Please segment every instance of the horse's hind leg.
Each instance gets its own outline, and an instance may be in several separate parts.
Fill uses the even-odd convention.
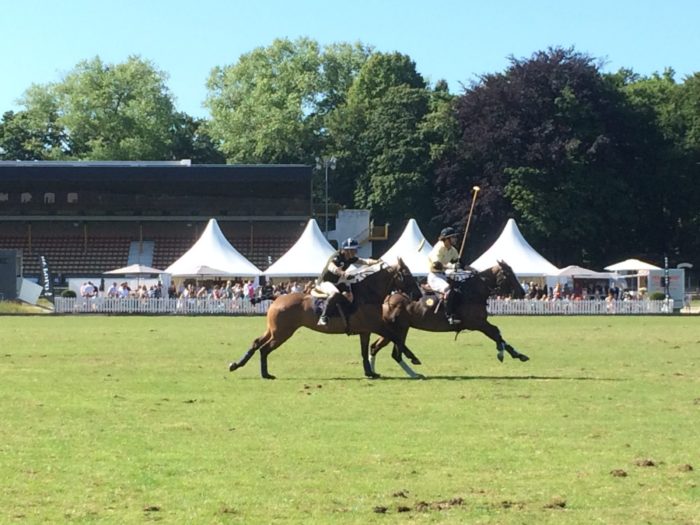
[[[370,361],[369,356],[369,349],[370,333],[360,333],[361,353],[365,377],[374,379],[382,377],[374,371],[373,365]]]
[[[249,350],[243,355],[239,361],[235,361],[230,363],[229,367],[229,371],[234,371],[244,366],[250,359],[259,348],[271,339],[271,332],[268,328],[261,337],[256,338],[253,342]]]
[[[375,371],[376,363],[376,357],[379,351],[383,348],[388,345],[390,341],[386,338],[381,336],[371,344],[369,352],[369,360],[372,371]]]

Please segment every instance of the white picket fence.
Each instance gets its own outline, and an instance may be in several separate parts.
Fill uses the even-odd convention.
[[[67,314],[98,313],[103,314],[153,314],[198,315],[202,314],[211,315],[264,315],[271,301],[263,301],[254,305],[246,299],[164,299],[110,298],[106,297],[88,298],[72,298],[56,297],[54,305],[54,313]]]
[[[621,300],[609,302],[602,300],[580,300],[576,301],[564,300],[518,300],[488,299],[488,310],[491,315],[634,315],[657,314],[668,314],[673,313],[673,300]]]
[[[253,305],[248,299],[182,299],[90,298],[70,298],[56,297],[55,302],[55,313],[66,314],[81,314],[85,313],[114,314],[237,315],[264,315],[271,301],[264,301]],[[578,301],[560,300],[552,301],[488,299],[488,310],[491,315],[632,315],[665,314],[673,313],[673,300],[665,301],[638,300],[606,302],[599,300],[586,300]]]

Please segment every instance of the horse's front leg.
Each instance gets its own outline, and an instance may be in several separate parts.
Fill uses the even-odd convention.
[[[382,377],[374,371],[369,359],[369,350],[370,332],[360,332],[361,353],[364,371],[365,376],[373,379]]]
[[[521,354],[505,341],[502,337],[499,329],[484,319],[482,326],[475,328],[475,329],[480,331],[490,338],[496,343],[497,351],[497,357],[500,362],[503,362],[504,358],[504,352],[507,352],[514,359],[518,359],[523,362],[528,361],[529,357],[524,354]]]

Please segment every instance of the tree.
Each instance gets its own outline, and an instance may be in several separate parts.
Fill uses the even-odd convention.
[[[422,77],[416,70],[415,64],[408,56],[397,53],[375,53],[364,64],[348,92],[346,103],[339,107],[328,119],[328,130],[333,150],[340,160],[332,181],[333,195],[339,202],[370,209],[375,218],[381,220],[400,221],[410,217],[421,219],[430,217],[430,189],[427,172],[429,165],[431,145],[424,141],[423,122],[429,110],[430,94]]]
[[[258,48],[242,56],[236,64],[213,69],[208,82],[209,93],[205,104],[211,109],[212,119],[209,126],[212,137],[221,144],[221,148],[229,161],[256,163],[309,163],[325,151],[325,117],[344,101],[346,91],[369,52],[363,45],[335,44],[324,49],[311,39],[301,38],[295,41],[277,39],[270,46]]]
[[[53,86],[60,111],[60,121],[66,129],[70,138],[69,155],[75,158],[97,160],[159,160],[167,157],[171,149],[172,132],[175,120],[175,111],[171,96],[165,84],[167,76],[148,61],[132,56],[124,63],[114,65],[104,64],[99,57],[79,63],[61,82]]]
[[[466,90],[456,103],[456,115],[459,125],[459,140],[455,151],[446,153],[439,170],[437,208],[445,210],[439,217],[444,223],[459,225],[465,218],[471,199],[471,187],[478,184],[482,189],[474,230],[478,249],[484,249],[508,217],[516,214],[528,236],[554,261],[601,264],[612,254],[639,245],[637,213],[643,204],[634,189],[650,172],[640,169],[639,155],[643,153],[638,134],[630,134],[630,116],[633,112],[615,86],[602,76],[594,59],[571,49],[553,48],[522,60],[511,58],[511,66],[503,73],[486,75]]]
[[[64,134],[60,127],[56,125],[57,116],[51,112],[49,122],[36,122],[32,115],[25,111],[15,112],[9,111],[4,114],[0,126],[0,160],[53,160],[61,158],[61,150]]]
[[[84,160],[160,160],[169,157],[173,132],[175,127],[175,114],[171,96],[165,85],[166,75],[156,69],[152,64],[137,57],[130,57],[124,64],[106,65],[97,57],[89,61],[80,62],[61,82],[40,86],[34,85],[25,93],[22,102],[37,128],[48,128],[61,135],[60,154],[54,151],[58,144],[52,143],[51,158],[66,158]]]
[[[184,113],[178,113],[175,118],[172,143],[172,150],[169,157],[175,160],[180,159],[189,159],[196,164],[224,164],[226,160],[223,154],[219,151],[214,142],[209,135],[205,120],[201,119],[196,119]]]

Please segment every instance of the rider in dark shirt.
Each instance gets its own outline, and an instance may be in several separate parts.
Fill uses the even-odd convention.
[[[332,311],[340,297],[341,293],[347,297],[350,302],[352,302],[352,293],[348,284],[338,282],[345,276],[345,272],[353,265],[369,265],[374,264],[378,261],[357,257],[357,250],[359,246],[356,240],[349,238],[341,244],[341,248],[329,262],[321,275],[318,287],[329,295],[317,325],[324,326],[328,323],[327,311]]]

